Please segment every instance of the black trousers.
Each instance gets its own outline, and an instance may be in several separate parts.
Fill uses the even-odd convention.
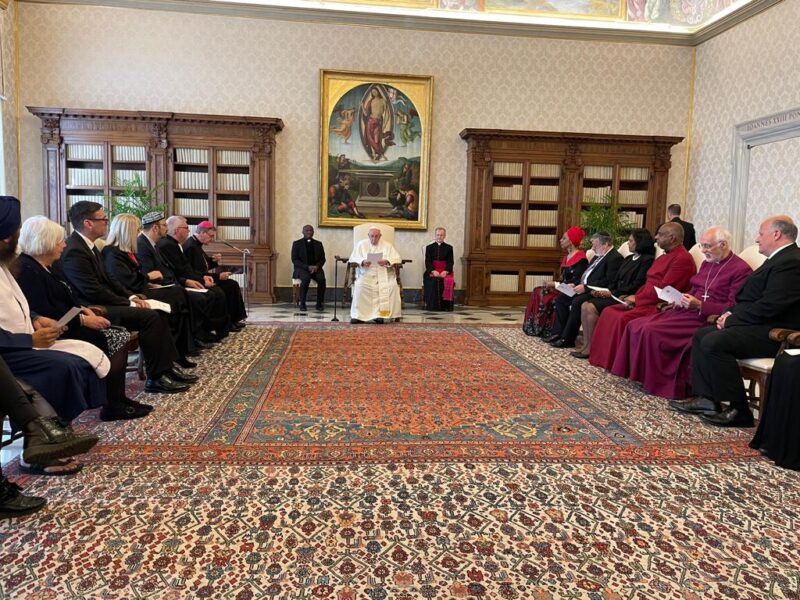
[[[299,301],[301,305],[305,304],[310,283],[312,279],[317,283],[317,305],[320,306],[324,303],[326,288],[326,281],[324,271],[321,269],[312,274],[311,272],[297,269],[294,274],[294,277],[300,280]]]
[[[228,279],[226,280],[220,280],[216,281],[216,286],[220,288],[225,295],[227,312],[231,323],[237,323],[247,318],[247,316],[240,286],[235,280]],[[323,275],[322,292],[324,298],[324,273]]]
[[[713,326],[702,328],[695,332],[692,343],[692,386],[694,394],[708,397],[718,402],[729,401],[732,408],[744,411],[748,409],[746,392],[736,359],[770,357],[776,356],[780,344],[769,339],[769,332],[772,327],[768,325],[755,325],[753,326],[736,326],[721,330]]]
[[[5,362],[0,356],[0,423],[6,415],[19,429],[40,415],[32,404],[29,397],[22,388]]]
[[[149,309],[136,307],[116,306],[105,306],[108,314],[108,318],[113,324],[122,326],[130,331],[139,331],[139,344],[143,354],[147,376],[151,379],[156,379],[173,367],[173,362],[179,358],[179,354],[174,343],[165,314]]]
[[[225,294],[217,285],[211,288],[207,288],[207,293],[191,292],[186,292],[193,311],[200,323],[200,338],[204,337],[202,332],[207,332],[213,330],[219,335],[223,336],[229,332],[231,323],[228,313]],[[194,337],[198,337],[197,330]]]
[[[127,367],[127,352],[125,346],[110,356],[106,337],[99,331],[84,327],[75,327],[68,330],[62,337],[64,338],[82,340],[99,348],[108,356],[111,364],[109,372],[105,378],[107,397],[107,405],[111,407],[121,405],[125,397],[125,379]]]
[[[195,349],[192,322],[193,316],[189,301],[186,296],[187,292],[180,286],[174,285],[169,287],[149,288],[143,293],[147,298],[161,301],[170,305],[172,312],[166,317],[178,352],[181,357],[186,357],[187,353]]]
[[[554,310],[556,317],[554,325],[554,332],[560,333],[562,339],[571,344],[575,342],[581,326],[581,307],[583,303],[592,298],[590,292],[569,297],[563,294],[559,295],[554,301]]]

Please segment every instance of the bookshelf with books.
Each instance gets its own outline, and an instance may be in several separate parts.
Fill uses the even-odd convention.
[[[125,111],[28,107],[29,111],[41,120],[43,155],[45,214],[61,224],[66,224],[68,207],[81,199],[103,202],[105,198],[120,194],[125,182],[138,178],[146,188],[156,189],[157,202],[167,205],[167,213],[185,216],[191,225],[210,218],[218,227],[217,237],[250,252],[248,282],[240,281],[248,286],[252,300],[275,302],[275,264],[277,257],[274,245],[275,136],[283,129],[283,122],[278,118],[188,114],[165,112]],[[223,264],[241,268],[241,255],[224,244],[216,243],[209,248],[210,252],[223,254]]]
[[[464,264],[466,303],[478,305],[521,305],[527,302],[530,291],[542,282],[557,276],[561,255],[558,241],[566,227],[579,222],[584,206],[607,203],[609,197],[615,209],[627,213],[632,222],[653,228],[665,211],[670,149],[683,138],[660,136],[640,136],[476,129],[465,129],[460,135],[467,143],[467,185]]]

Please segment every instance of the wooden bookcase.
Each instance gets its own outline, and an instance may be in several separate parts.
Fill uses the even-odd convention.
[[[185,216],[191,225],[210,218],[218,227],[218,237],[250,251],[249,282],[236,275],[241,285],[247,285],[253,300],[275,302],[274,198],[275,176],[275,135],[283,129],[283,122],[276,118],[245,117],[154,112],[27,107],[29,111],[41,119],[44,178],[44,211],[48,217],[67,227],[68,207],[80,200],[92,200],[103,203],[109,209],[107,199],[121,193],[123,183],[138,175],[147,188],[158,188],[158,201],[167,205],[168,213]],[[214,244],[209,250],[222,253],[224,263],[234,268],[241,267],[241,256],[223,244]]]
[[[478,129],[464,129],[460,135],[467,143],[467,200],[464,261],[466,303],[474,305],[525,305],[532,289],[557,274],[561,256],[558,240],[565,229],[580,222],[581,211],[592,205],[610,201],[616,210],[627,213],[632,221],[653,231],[664,220],[671,147],[683,140],[679,137],[611,135]]]

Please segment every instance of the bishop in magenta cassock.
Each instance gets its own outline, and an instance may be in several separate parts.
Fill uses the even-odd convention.
[[[626,298],[625,304],[612,306],[603,311],[597,323],[593,338],[589,359],[590,364],[608,369],[612,367],[618,349],[626,327],[632,320],[656,313],[658,299],[655,287],[663,288],[670,286],[680,291],[688,291],[691,277],[697,272],[693,258],[683,246],[683,229],[679,224],[668,222],[660,226],[655,237],[658,246],[666,253],[656,259],[648,272],[645,284],[632,296]]]
[[[680,304],[672,305],[671,309],[632,321],[625,330],[611,370],[615,374],[642,383],[645,390],[652,394],[673,399],[685,398],[691,394],[691,359],[692,336],[697,329],[706,325],[709,316],[721,314],[735,303],[736,293],[752,271],[746,262],[732,252],[730,246],[730,233],[715,226],[705,231],[700,238],[700,246],[705,258],[698,272],[691,280],[691,290],[681,298]]]

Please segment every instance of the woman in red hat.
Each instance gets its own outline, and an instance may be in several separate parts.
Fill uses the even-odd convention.
[[[553,328],[554,317],[553,302],[559,293],[555,288],[557,282],[549,281],[544,284],[535,288],[532,292],[527,307],[523,324],[523,331],[528,335],[549,338],[554,335]],[[561,247],[566,253],[560,264],[561,282],[568,284],[578,284],[583,273],[589,264],[584,251],[580,250],[579,246],[585,236],[585,232],[579,226],[572,226],[565,232],[559,242]]]

